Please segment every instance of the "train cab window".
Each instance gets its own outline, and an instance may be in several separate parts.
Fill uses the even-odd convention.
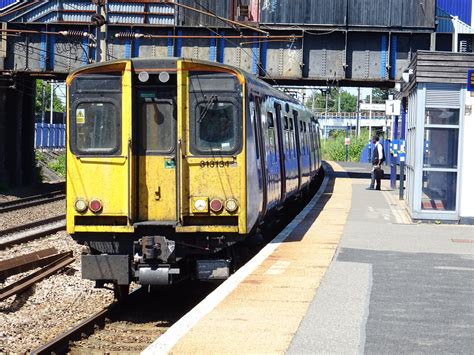
[[[75,109],[74,121],[75,141],[75,149],[78,153],[89,154],[110,154],[118,150],[119,146],[119,119],[118,110],[113,102],[101,102],[82,102],[77,105]]]
[[[237,77],[229,73],[195,72],[190,71],[189,76],[189,119],[190,137],[189,148],[192,154],[199,155],[212,155],[216,154],[229,155],[237,153],[241,149],[242,133],[242,87]]]
[[[232,102],[221,102],[215,99],[214,103],[204,102],[199,103],[197,107],[198,118],[196,122],[195,142],[198,150],[202,152],[206,151],[210,151],[232,152],[236,150],[237,144],[237,121],[236,108]]]
[[[70,148],[73,153],[79,155],[121,155],[121,73],[109,73],[107,74],[82,74],[73,79],[70,86],[69,100],[70,104],[69,112],[70,122],[69,128],[70,138]]]

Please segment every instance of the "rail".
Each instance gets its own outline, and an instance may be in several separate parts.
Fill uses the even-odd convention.
[[[64,230],[66,226],[66,222],[63,216],[59,216],[35,222],[31,223],[37,225],[31,229],[21,232],[7,235],[5,233],[0,240],[0,251],[16,244],[20,244],[49,235],[53,234],[59,231]],[[18,226],[13,228],[19,228]]]
[[[41,257],[29,255],[26,262],[22,263],[18,260],[26,256],[22,256],[5,261],[0,265],[0,269],[4,267],[3,274],[9,276],[16,273],[20,270],[31,269],[43,263],[47,264],[39,270],[7,286],[0,290],[0,302],[29,288],[38,282],[50,276],[75,261],[72,250],[71,251],[51,255],[46,252],[47,256]]]
[[[49,193],[32,196],[27,197],[5,202],[0,203],[0,213],[2,213],[34,206],[57,201],[65,198],[64,190],[54,191]]]

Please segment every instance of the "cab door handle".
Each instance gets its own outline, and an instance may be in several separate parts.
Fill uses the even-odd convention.
[[[161,196],[161,188],[162,187],[158,186],[156,191],[155,192],[155,200],[160,200]]]

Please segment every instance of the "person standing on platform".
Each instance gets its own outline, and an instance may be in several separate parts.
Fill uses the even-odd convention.
[[[383,170],[381,166],[385,159],[384,150],[383,146],[379,141],[379,136],[374,134],[373,141],[374,147],[372,157],[372,165],[373,165],[371,173],[371,183],[368,189],[373,190],[375,185],[375,190],[381,190],[381,180],[384,174]]]

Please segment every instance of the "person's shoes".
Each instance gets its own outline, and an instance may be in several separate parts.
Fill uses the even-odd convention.
[[[370,186],[365,189],[367,190],[374,190],[374,187],[372,186]]]
[[[376,187],[375,190],[381,190],[381,187]]]

